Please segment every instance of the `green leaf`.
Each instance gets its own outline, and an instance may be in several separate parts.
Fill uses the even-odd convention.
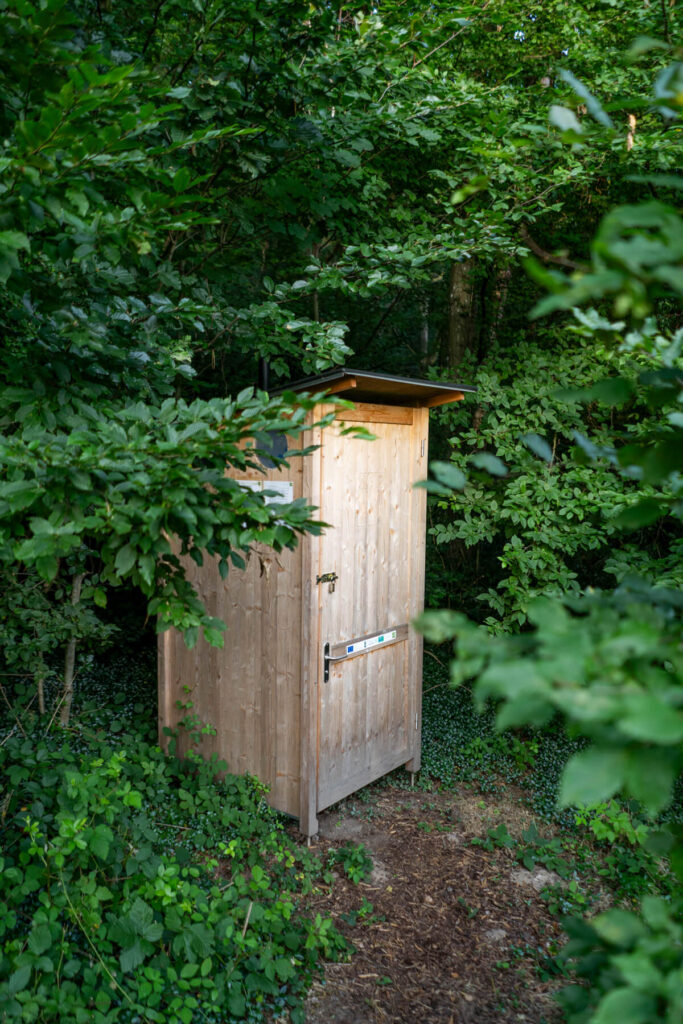
[[[139,940],[136,940],[132,946],[122,951],[119,957],[120,966],[123,973],[127,973],[132,971],[143,963],[146,955]]]
[[[624,775],[624,785],[627,792],[641,803],[652,814],[656,814],[669,804],[676,775],[676,763],[677,749],[669,750],[663,749],[635,749],[629,750]]]
[[[4,250],[10,250],[14,252],[18,250],[30,250],[30,243],[28,238],[24,233],[13,230],[0,231],[0,253]]]
[[[591,1019],[591,1024],[646,1024],[656,1019],[656,1002],[652,997],[629,987],[614,989],[601,1000],[596,1012]]]
[[[611,945],[623,948],[630,948],[646,934],[646,929],[639,917],[634,913],[617,908],[598,915],[590,922],[600,937]]]
[[[160,937],[163,930],[162,925],[154,920],[154,910],[140,898],[136,898],[129,913],[129,919],[137,934],[151,942],[157,941]]]
[[[498,457],[488,452],[481,452],[471,456],[470,461],[476,467],[484,470],[492,475],[502,477],[508,475],[508,470],[504,462]]]
[[[664,40],[642,35],[638,35],[629,48],[627,52],[627,57],[634,59],[654,49],[668,50],[668,45]]]
[[[467,480],[463,472],[450,462],[436,461],[432,461],[429,465],[431,472],[441,484],[448,488],[459,490],[463,490],[466,485]]]
[[[137,550],[128,543],[118,550],[114,564],[116,570],[122,575],[126,574],[131,570],[135,563],[137,556]]]
[[[99,824],[95,829],[89,841],[89,847],[96,856],[103,860],[107,858],[111,844],[114,839],[113,831],[103,824]]]
[[[173,178],[173,186],[174,190],[177,194],[185,191],[190,183],[192,177],[191,172],[187,166],[182,166],[175,174]]]
[[[655,966],[651,956],[639,950],[635,952],[621,954],[613,957],[611,961],[620,971],[625,981],[629,982],[632,987],[642,992],[656,991],[660,988],[662,981],[662,976]]]
[[[654,695],[645,692],[625,695],[624,699],[625,713],[618,723],[619,730],[629,736],[642,741],[663,745],[675,744],[683,740],[683,714]]]
[[[622,377],[610,377],[597,382],[584,391],[584,400],[596,400],[611,406],[620,406],[629,400],[633,394],[635,389],[632,382]]]
[[[35,955],[41,955],[52,945],[52,938],[49,926],[46,924],[38,924],[31,931],[28,940],[28,947]]]
[[[575,93],[583,99],[589,112],[595,119],[605,127],[612,128],[613,124],[610,118],[592,93],[568,69],[562,69],[559,73],[561,78],[571,86]]]
[[[227,999],[227,1003],[230,1013],[236,1017],[241,1018],[245,1016],[246,1008],[246,1003],[244,997],[238,992],[230,992]]]
[[[614,796],[622,786],[626,773],[627,759],[625,751],[594,747],[574,755],[567,764],[562,777],[560,789],[559,802],[561,806],[598,803]]]
[[[295,969],[290,959],[281,956],[274,961],[274,965],[278,978],[282,981],[286,981],[292,978],[296,975]]]
[[[220,649],[224,649],[225,639],[223,633],[220,629],[205,626],[203,629],[203,636],[207,643],[216,648]]]
[[[21,992],[27,987],[31,974],[31,966],[25,965],[20,967],[9,976],[8,983],[8,994],[12,996]]]
[[[549,112],[549,117],[550,123],[564,132],[570,131],[580,135],[583,133],[583,129],[574,112],[567,108],[557,105],[551,105]]]
[[[622,511],[611,521],[619,528],[630,530],[636,530],[655,522],[665,514],[666,509],[657,498],[644,498]]]
[[[111,1004],[111,997],[102,989],[100,989],[95,996],[95,1007],[102,1013],[106,1013]]]
[[[528,434],[520,435],[520,440],[535,454],[549,464],[552,460],[552,450],[546,441],[538,435],[533,432]]]

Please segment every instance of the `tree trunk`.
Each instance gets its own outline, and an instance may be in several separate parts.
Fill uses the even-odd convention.
[[[498,332],[504,316],[507,301],[509,284],[511,276],[511,271],[507,262],[499,267],[495,276],[495,281],[493,298],[495,303],[489,330],[488,345],[489,349],[493,348],[497,340]]]
[[[61,726],[68,726],[73,696],[73,685],[75,665],[76,641],[75,637],[68,642],[66,649],[61,711],[60,712],[60,722]],[[80,601],[82,584],[86,574],[82,573],[74,576],[72,582],[72,589],[70,602],[73,607],[77,606]]]
[[[426,296],[420,303],[420,311],[421,315],[419,337],[420,362],[423,367],[427,366],[429,358],[429,300]]]
[[[455,262],[450,266],[448,286],[448,364],[451,369],[457,369],[470,347],[473,333],[474,299],[473,274],[474,260],[463,262]]]
[[[37,689],[39,712],[42,716],[46,713],[44,684],[44,669],[42,664],[36,681]]]

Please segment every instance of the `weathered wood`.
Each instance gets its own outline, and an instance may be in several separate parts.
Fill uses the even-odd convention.
[[[365,655],[405,640],[409,632],[409,626],[406,622],[397,626],[391,625],[386,627],[382,630],[356,637],[330,647],[330,657],[347,659]],[[347,646],[356,644],[380,635],[396,631],[396,637],[391,639],[385,639],[381,645],[372,647],[366,650],[360,649],[347,654]]]
[[[224,652],[210,646],[200,637],[194,650],[187,651],[181,635],[171,630],[160,637],[160,729],[176,726],[185,713],[176,708],[176,701],[192,701],[192,712],[216,729],[216,736],[203,736],[199,749],[205,756],[216,752],[231,772],[255,774],[270,787],[270,802],[281,811],[299,816],[301,725],[301,661],[302,549],[277,553],[256,544],[243,571],[232,567],[226,580],[221,580],[216,559],[207,559],[201,569],[188,559],[185,568],[210,613],[227,623]],[[292,481],[294,499],[302,497],[303,458],[292,458],[289,468],[241,471],[236,478],[247,482]],[[181,753],[188,750],[189,740],[181,728],[178,743]]]
[[[435,408],[447,404],[463,400],[465,396],[463,392],[453,392],[453,393],[446,395],[435,396],[428,399],[424,402],[424,407],[431,408]]]
[[[322,448],[323,512],[325,520],[342,524],[342,528],[329,531],[321,540],[321,570],[338,574],[333,594],[322,587],[321,640],[336,649],[346,642],[404,622],[409,605],[411,559],[408,553],[412,483],[411,442],[412,422],[386,423],[382,407],[369,422],[376,440],[369,442],[326,430]],[[407,687],[408,641],[375,649],[364,658],[350,658],[330,664],[329,681],[320,686],[318,805],[319,811],[355,788],[361,777],[366,784],[409,758]]]
[[[357,381],[353,378],[347,378],[342,381],[332,384],[325,389],[326,395],[332,395],[340,391],[355,388],[357,387]]]
[[[410,525],[411,532],[410,547],[411,556],[409,614],[412,621],[424,610],[426,516],[426,490],[413,487],[411,492]],[[408,714],[411,758],[406,762],[407,769],[414,773],[420,769],[421,763],[422,683],[423,637],[411,628],[412,638],[408,668],[408,677],[420,681],[409,688],[409,707]],[[412,475],[416,482],[427,477],[429,432],[429,413],[427,408],[417,410],[413,428],[412,447],[413,468]]]
[[[235,472],[233,477],[254,484],[291,480],[294,498],[305,497],[331,527],[321,537],[305,536],[295,551],[278,554],[256,545],[245,570],[231,569],[226,581],[221,580],[214,559],[200,568],[188,560],[187,571],[210,612],[228,623],[223,652],[200,641],[188,652],[180,635],[168,630],[159,639],[159,728],[175,727],[183,714],[175,702],[191,700],[193,713],[216,728],[216,736],[201,739],[202,754],[216,753],[232,772],[255,774],[270,786],[270,803],[299,819],[301,831],[310,836],[317,831],[317,812],[402,764],[420,768],[421,638],[408,624],[423,608],[426,493],[413,485],[427,474],[428,409],[365,402],[338,415],[341,422],[365,422],[375,441],[343,435],[341,425],[308,429],[296,446],[319,446],[311,456],[291,458],[289,468]],[[329,681],[324,683],[323,647],[329,642],[333,658],[344,652],[347,644],[396,628],[396,639],[330,664]],[[309,414],[311,424],[333,407],[324,402]],[[336,574],[333,588],[316,579],[326,573]],[[180,752],[188,748],[187,737],[180,737]]]
[[[345,422],[364,422],[398,424],[411,424],[413,420],[413,411],[412,407],[373,404],[369,403],[358,404],[352,409],[341,409],[336,412],[336,419]]]
[[[314,580],[321,573],[319,539],[310,537],[301,543],[302,557],[301,580],[302,601],[301,610],[301,680],[299,700],[301,723],[299,745],[300,780],[298,806],[299,827],[304,834],[311,836],[317,832],[318,702],[319,681],[322,677],[322,648],[320,637],[319,592]],[[321,508],[322,504],[319,454],[315,453],[303,461],[303,492],[309,502]],[[303,446],[315,445],[320,446],[322,442],[321,428],[313,428],[304,434]],[[313,410],[312,419],[316,419],[318,410]]]

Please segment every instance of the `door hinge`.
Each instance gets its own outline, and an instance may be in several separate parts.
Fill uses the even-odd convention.
[[[415,718],[415,728],[417,731],[418,727],[418,713],[416,713]]]
[[[420,450],[421,457],[425,457],[426,439],[422,439],[421,442],[421,452]]]

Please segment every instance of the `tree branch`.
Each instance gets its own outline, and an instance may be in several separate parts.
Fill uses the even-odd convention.
[[[532,239],[526,225],[521,225],[519,231],[520,236],[528,248],[537,256],[546,263],[552,263],[573,270],[586,270],[585,265],[576,262],[563,256],[555,255],[546,251]]]

